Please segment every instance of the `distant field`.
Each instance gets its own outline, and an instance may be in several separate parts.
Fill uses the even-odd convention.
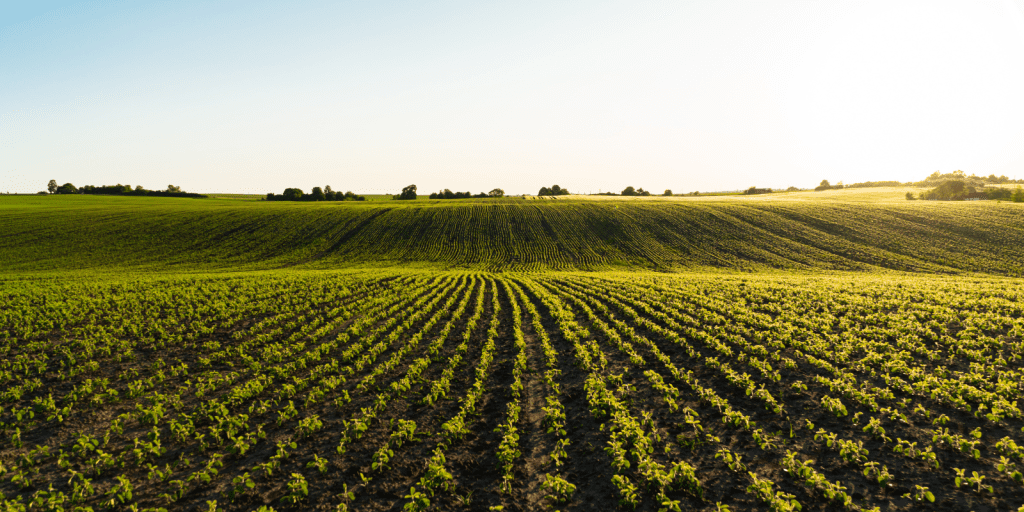
[[[890,270],[920,272],[977,272],[1018,276],[1024,274],[1024,205],[1004,202],[929,202],[898,199],[900,189],[705,198],[587,198],[525,199],[311,203],[273,203],[227,199],[178,199],[98,196],[0,197],[0,269],[7,271],[126,270],[170,271],[411,266],[424,268],[532,271],[638,269],[674,271],[717,268],[731,270]]]

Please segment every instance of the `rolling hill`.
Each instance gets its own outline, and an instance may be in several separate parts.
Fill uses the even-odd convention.
[[[0,270],[7,272],[90,270],[204,271],[405,266],[442,269],[512,270],[516,271],[640,269],[668,271],[705,269],[760,270],[888,270],[919,272],[973,272],[1018,276],[1024,274],[1024,204],[985,202],[968,203],[874,200],[853,194],[829,194],[829,201],[809,200],[801,194],[768,198],[602,199],[440,201],[340,203],[273,203],[219,199],[198,200],[99,196],[7,196],[0,201]]]

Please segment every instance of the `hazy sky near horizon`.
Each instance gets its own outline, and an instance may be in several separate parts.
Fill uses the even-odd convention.
[[[126,183],[158,189],[174,183],[187,191],[257,193],[326,185],[363,193],[395,192],[413,182],[423,194],[442,188],[478,192],[501,186],[509,193],[535,193],[540,186],[555,184],[580,192],[618,191],[628,185],[659,192],[818,185],[818,181],[918,180],[936,170],[1024,177],[1024,0],[748,1],[427,2],[89,1],[38,0],[0,7],[0,191],[35,192],[52,179],[77,185]]]

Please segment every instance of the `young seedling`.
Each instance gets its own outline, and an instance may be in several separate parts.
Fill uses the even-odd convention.
[[[430,501],[426,494],[421,492],[416,491],[414,486],[410,488],[410,492],[404,498],[411,500],[404,506],[404,510],[411,512],[420,512],[426,510],[430,505]]]
[[[918,502],[922,502],[926,500],[929,502],[934,503],[935,499],[934,494],[930,492],[928,487],[917,485],[915,487],[915,491],[904,494],[903,497]]]
[[[550,499],[557,503],[564,503],[570,500],[577,487],[570,483],[563,478],[557,475],[553,476],[549,474],[545,474],[545,480],[541,486],[542,491],[549,491],[543,498]]]
[[[321,473],[326,473],[327,470],[328,460],[320,457],[314,453],[313,460],[307,463],[306,467],[314,467]]]
[[[958,489],[962,484],[966,483],[965,473],[964,469],[957,468],[953,468],[956,474],[954,482]]]
[[[977,486],[976,492],[981,493],[983,489],[989,491],[990,493],[994,492],[993,487],[981,484],[986,477],[980,474],[976,471],[972,471],[972,477],[967,477],[967,482],[968,482]]]
[[[716,454],[715,458],[721,458],[733,472],[747,471],[747,467],[740,462],[742,455],[734,453],[725,448],[721,448]]]
[[[863,464],[865,468],[863,471],[864,477],[872,478],[872,474],[874,474],[877,481],[880,486],[884,486],[890,480],[892,476],[888,471],[886,466],[882,466],[879,470],[879,463],[875,462],[867,462]]]
[[[303,475],[296,473],[291,473],[292,479],[287,483],[288,493],[282,499],[283,502],[294,504],[305,499],[308,495],[308,484]]]

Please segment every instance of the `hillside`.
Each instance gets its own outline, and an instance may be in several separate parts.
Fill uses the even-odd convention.
[[[6,196],[0,199],[0,271],[9,272],[71,270],[242,270],[400,265],[435,268],[470,268],[488,270],[708,269],[877,270],[940,272],[964,271],[1008,275],[1024,275],[1024,205],[992,202],[962,203],[899,201],[876,192],[872,195],[832,193],[827,196],[800,194],[758,198],[693,198],[441,201],[340,203],[271,203],[222,199],[193,200],[152,198],[67,196],[57,197]]]

